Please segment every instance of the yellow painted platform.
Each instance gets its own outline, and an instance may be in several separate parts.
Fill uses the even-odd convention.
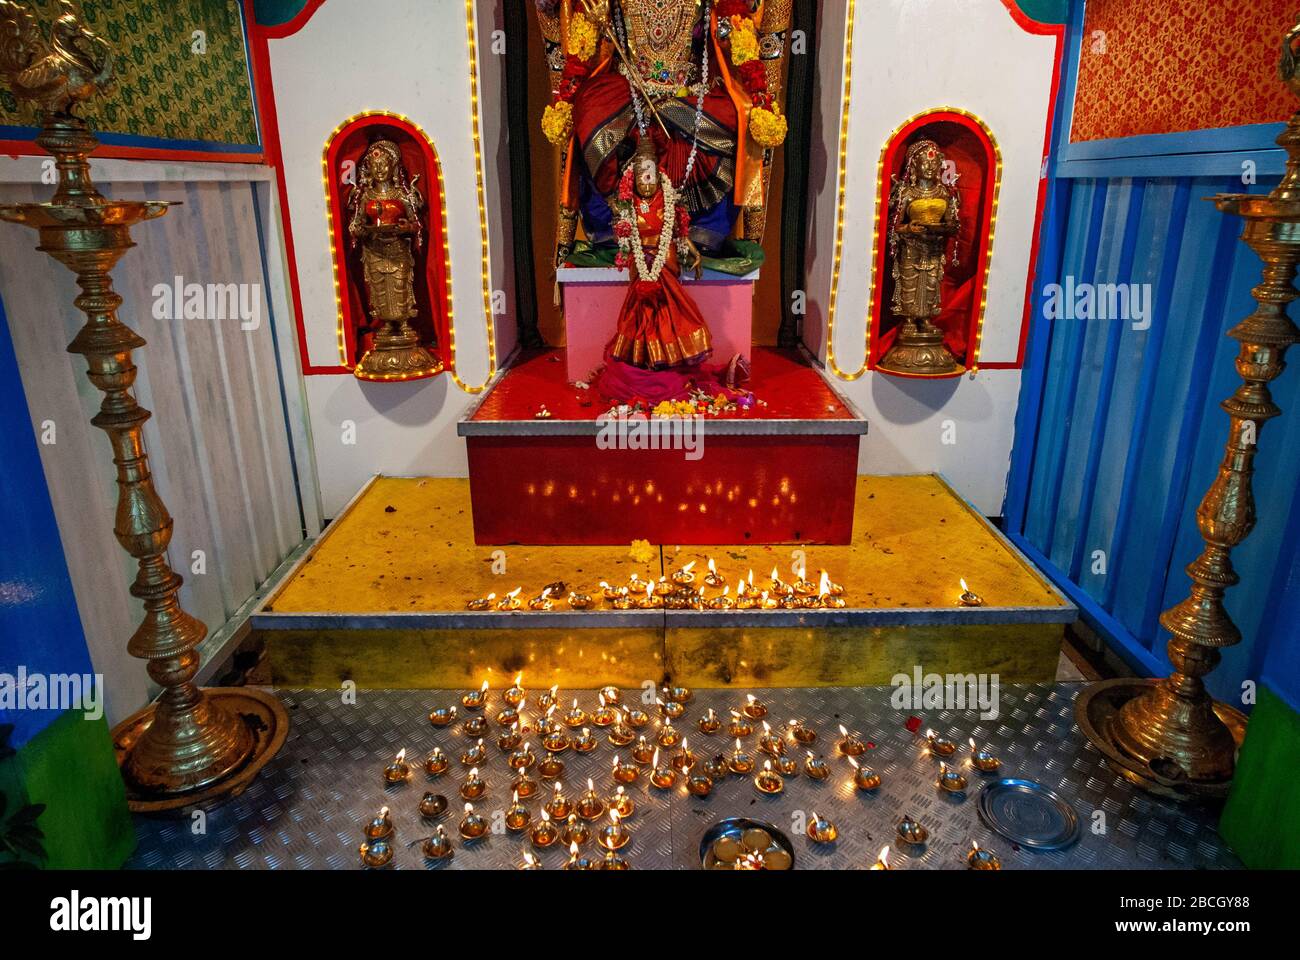
[[[851,546],[654,547],[648,559],[632,559],[629,547],[478,547],[473,541],[467,480],[375,478],[253,615],[253,626],[265,636],[274,683],[330,687],[347,678],[361,686],[462,687],[527,672],[537,685],[594,686],[608,682],[630,685],[667,676],[692,686],[798,686],[881,683],[920,664],[926,671],[998,673],[1004,682],[1045,680],[1053,677],[1063,622],[1073,619],[1073,607],[981,517],[936,476],[859,477]],[[812,579],[822,567],[847,588],[845,611],[754,614],[738,625],[708,612],[646,611],[629,616],[603,607],[578,615],[561,603],[553,613],[524,611],[484,623],[464,614],[467,599],[522,587],[526,599],[554,580],[598,597],[600,580],[624,584],[632,573],[653,580],[694,559],[701,572],[711,557],[732,586],[752,568],[757,584],[776,566],[785,580],[801,558]],[[987,603],[971,611],[957,606],[961,576]]]

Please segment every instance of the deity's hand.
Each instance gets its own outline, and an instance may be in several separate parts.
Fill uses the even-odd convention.
[[[598,32],[603,32],[606,28],[610,21],[609,0],[582,0],[583,12],[587,19],[591,22]]]

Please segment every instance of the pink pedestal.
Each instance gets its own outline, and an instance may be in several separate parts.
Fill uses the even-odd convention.
[[[587,380],[592,371],[602,363],[605,347],[613,336],[619,312],[627,293],[628,273],[610,268],[566,268],[558,270],[558,280],[563,285],[566,334],[567,377],[569,381]],[[752,310],[753,286],[759,275],[758,271],[739,277],[706,270],[700,281],[684,275],[682,284],[698,306],[710,330],[714,347],[712,363],[726,363],[735,353],[750,358],[752,339]]]

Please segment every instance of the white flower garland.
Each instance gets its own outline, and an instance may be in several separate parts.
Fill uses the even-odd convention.
[[[660,170],[659,179],[664,198],[663,223],[653,264],[647,264],[636,221],[636,205],[640,200],[639,196],[624,205],[619,218],[630,226],[629,237],[620,238],[618,242],[621,249],[627,251],[630,247],[638,273],[638,279],[653,282],[657,281],[666,263],[674,235],[677,194],[668,175]]]

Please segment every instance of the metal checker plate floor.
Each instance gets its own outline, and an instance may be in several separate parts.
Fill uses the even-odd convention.
[[[700,836],[713,822],[738,815],[768,821],[793,837],[797,869],[868,867],[884,844],[891,846],[891,864],[897,869],[962,868],[972,839],[997,853],[1005,869],[1235,868],[1242,866],[1216,832],[1216,808],[1179,804],[1147,795],[1110,771],[1073,722],[1073,700],[1081,684],[1046,683],[1001,687],[1000,717],[983,721],[975,710],[919,710],[922,733],[928,727],[964,746],[971,736],[1002,758],[1000,775],[1040,781],[1073,805],[1082,822],[1082,839],[1068,849],[1048,853],[1018,848],[982,825],[976,812],[982,776],[963,764],[971,782],[964,795],[943,794],[934,785],[938,764],[905,725],[909,713],[891,707],[889,687],[755,690],[776,729],[795,716],[818,730],[812,749],[829,760],[833,774],[824,782],[789,777],[784,793],[771,798],[757,792],[750,777],[729,776],[705,799],[689,797],[681,784],[666,793],[650,786],[645,772],[630,788],[638,808],[627,824],[634,839],[622,853],[635,869],[697,868]],[[457,725],[435,729],[426,718],[432,706],[458,704],[461,691],[357,691],[355,705],[342,704],[339,691],[281,689],[293,723],[285,746],[243,795],[207,812],[206,834],[194,835],[191,818],[135,818],[138,846],[128,868],[358,869],[361,825],[388,804],[396,827],[395,869],[426,869],[417,846],[406,845],[429,834],[415,807],[425,789],[448,796],[450,810],[443,820],[457,850],[440,869],[514,869],[531,848],[526,834],[497,833],[466,847],[455,830],[463,804],[457,792],[465,771],[456,759],[469,742]],[[694,721],[710,706],[725,718],[745,700],[746,690],[700,690],[677,725],[700,757],[731,751],[733,738],[700,734]],[[615,750],[595,727],[601,745],[588,755],[563,752],[565,791],[575,800],[590,776],[603,796],[613,792],[610,764]],[[848,764],[833,749],[841,722],[875,745],[861,760],[884,778],[874,795],[854,790]],[[508,805],[510,772],[494,741],[499,728],[492,721],[487,742],[487,795],[474,806],[488,819]],[[815,811],[836,822],[841,837],[835,845],[820,847],[792,829],[797,816]],[[895,842],[894,823],[906,812],[930,829],[929,843],[913,851]],[[402,747],[415,762],[410,782],[385,788],[380,771]],[[430,781],[421,760],[436,744],[452,759],[447,774]],[[561,866],[568,857],[558,846],[537,854],[547,869]],[[594,709],[594,691],[560,692],[561,705],[577,696],[584,709]],[[494,690],[486,712],[491,719],[501,707],[500,693]],[[757,754],[757,734],[744,739],[748,753]],[[537,717],[531,690],[524,716]],[[594,859],[602,852],[592,840],[586,852]],[[529,803],[535,818],[540,814],[540,798]],[[542,780],[541,799],[552,788]]]

